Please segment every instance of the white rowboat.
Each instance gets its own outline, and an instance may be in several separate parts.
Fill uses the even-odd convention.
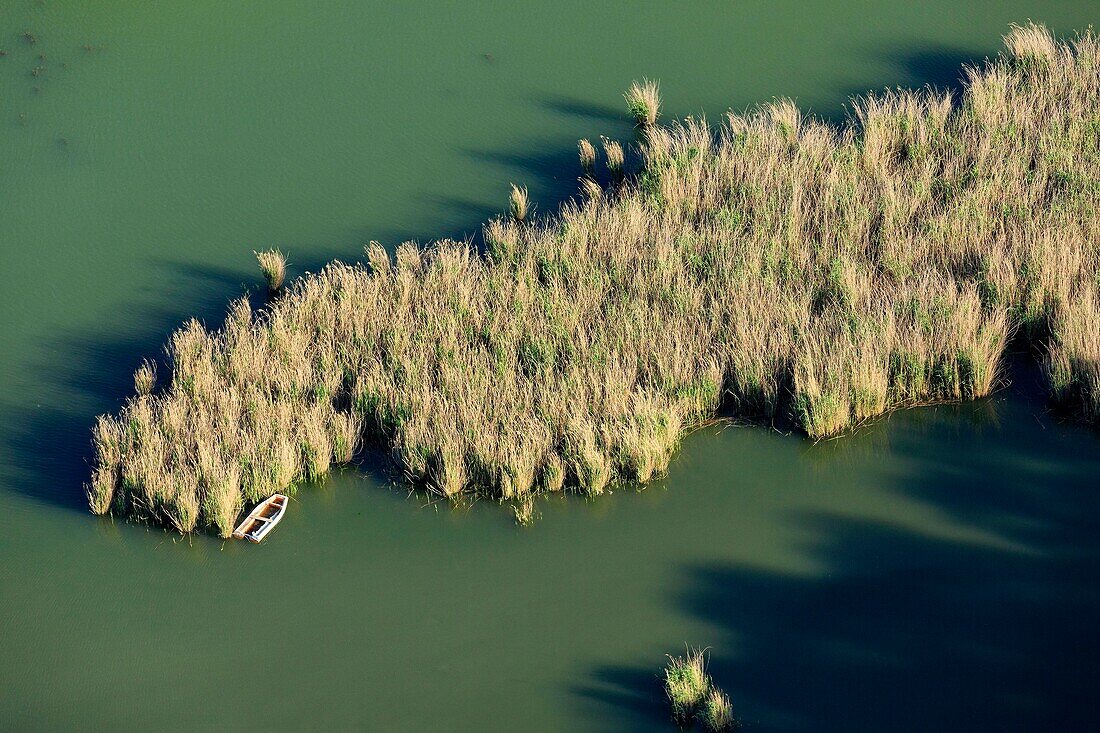
[[[282,518],[285,513],[289,500],[287,496],[280,494],[275,494],[256,506],[234,531],[233,537],[237,539],[245,539],[258,544],[274,527]]]

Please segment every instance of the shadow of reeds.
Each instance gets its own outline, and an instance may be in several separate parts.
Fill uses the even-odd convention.
[[[614,709],[616,723],[620,730],[667,730],[671,727],[663,687],[659,674],[666,659],[654,659],[654,666],[650,669],[621,666],[610,666],[599,668],[590,674],[585,684],[575,686],[572,690],[574,695],[597,706]]]
[[[777,555],[800,558],[795,571],[723,558],[687,562],[675,567],[676,584],[667,590],[671,607],[691,620],[693,642],[711,647],[709,674],[731,696],[748,729],[771,731],[1084,731],[1092,729],[1100,709],[1093,692],[1100,681],[1100,632],[1093,620],[1100,612],[1100,460],[1095,431],[1042,418],[1046,404],[1037,369],[1025,354],[1010,369],[1011,386],[997,396],[975,402],[905,411],[865,427],[851,440],[807,445],[801,459],[807,492],[818,494],[813,509],[780,509],[775,530],[792,544]],[[668,727],[663,692],[652,682],[668,649],[655,648],[652,669],[594,668],[574,692],[589,713],[630,719],[632,730]],[[863,511],[830,499],[813,485],[813,476],[849,471],[857,483],[879,475],[873,508]]]
[[[623,127],[627,119],[626,115],[621,108],[607,104],[601,104],[568,95],[556,94],[544,94],[534,97],[532,101],[539,107],[559,115],[580,118],[596,122],[609,128],[608,134],[615,130]]]
[[[823,570],[811,575],[782,574],[728,563],[698,564],[684,568],[685,590],[678,600],[686,612],[720,629],[711,669],[762,730],[850,731],[1089,730],[1098,712],[1093,692],[1100,678],[1094,659],[1100,648],[1100,634],[1092,620],[1100,611],[1100,503],[1094,489],[1100,459],[1088,431],[1072,431],[1073,436],[1006,421],[995,441],[966,425],[939,434],[907,424],[894,432],[890,458],[910,466],[892,491],[965,529],[953,534],[824,511],[797,515],[791,520],[816,539],[807,552]],[[944,451],[950,441],[959,441],[958,450]],[[1009,419],[1024,422],[1024,410]]]
[[[134,297],[143,302],[128,314],[126,335],[75,331],[51,335],[43,352],[49,358],[31,366],[44,394],[58,396],[52,403],[9,405],[5,407],[6,422],[0,429],[0,436],[9,458],[5,483],[23,495],[71,510],[87,511],[82,485],[88,479],[92,458],[91,431],[96,415],[116,411],[133,390],[132,373],[146,357],[156,362],[161,379],[168,373],[162,347],[173,330],[192,317],[210,326],[222,323],[229,299],[247,292],[255,308],[263,301],[263,288],[251,288],[239,271],[160,259],[152,265],[163,272],[165,296],[154,299]]]

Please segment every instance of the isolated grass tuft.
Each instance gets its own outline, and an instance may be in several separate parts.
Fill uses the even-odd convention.
[[[705,649],[694,649],[689,647],[684,656],[668,657],[669,661],[664,671],[664,688],[670,705],[672,718],[677,725],[686,726],[694,720],[707,730],[717,733],[724,733],[740,729],[741,725],[734,713],[733,706],[727,695],[715,685],[707,673],[707,657]]]
[[[578,140],[578,152],[580,164],[586,176],[591,177],[594,171],[596,156],[597,154],[595,148],[589,140],[585,139]]]
[[[710,681],[706,673],[706,659],[705,650],[689,649],[684,656],[670,657],[665,669],[664,680],[665,693],[670,703],[673,721],[681,725],[689,723],[695,716],[697,709],[704,699],[710,687]]]
[[[255,252],[261,271],[267,283],[269,292],[276,293],[282,288],[286,273],[286,256],[276,249],[259,252]]]
[[[724,692],[716,688],[712,687],[703,700],[696,715],[705,729],[717,733],[726,733],[741,729],[740,721],[735,716],[732,704]]]
[[[512,183],[509,199],[509,212],[512,218],[516,223],[520,224],[524,223],[527,219],[529,211],[529,199],[527,187],[519,187]]]
[[[640,82],[634,81],[624,95],[630,112],[638,126],[647,127],[653,127],[656,123],[659,116],[661,102],[658,82],[644,79]]]

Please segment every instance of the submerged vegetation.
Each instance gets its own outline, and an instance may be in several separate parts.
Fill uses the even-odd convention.
[[[93,434],[98,457],[87,491],[90,507],[191,531],[200,525],[227,536],[241,507],[351,460],[363,438],[386,448],[410,480],[445,498],[469,492],[514,503],[521,522],[533,517],[532,494],[565,489],[598,495],[613,481],[645,482],[664,471],[684,432],[719,413],[767,421],[789,421],[814,439],[831,436],[896,407],[984,396],[996,387],[1006,344],[1018,333],[1044,361],[1055,400],[1088,420],[1100,418],[1100,45],[1092,32],[1062,43],[1039,25],[1012,29],[1004,57],[968,70],[962,98],[931,90],[889,92],[855,100],[852,124],[839,128],[803,116],[790,101],[777,101],[746,115],[730,114],[716,130],[700,120],[645,128],[635,175],[625,179],[622,145],[603,141],[610,184],[582,178],[583,197],[548,217],[530,217],[525,189],[513,187],[510,214],[485,225],[483,253],[466,242],[402,243],[393,256],[373,242],[362,265],[336,262],[291,284],[285,296],[257,313],[241,298],[218,332],[187,322],[169,341],[170,380],[157,392],[143,375],[118,415],[99,417]],[[659,104],[642,84],[633,92],[655,117]],[[578,148],[586,172],[594,171],[595,148]]]

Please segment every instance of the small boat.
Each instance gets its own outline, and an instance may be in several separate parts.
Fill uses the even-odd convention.
[[[234,531],[233,537],[237,539],[245,539],[258,544],[274,527],[282,518],[285,513],[289,499],[285,495],[275,494],[256,506]]]

